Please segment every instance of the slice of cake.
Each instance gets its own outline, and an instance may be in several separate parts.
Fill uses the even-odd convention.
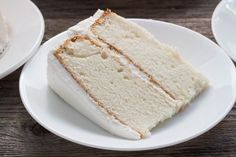
[[[207,79],[195,70],[179,56],[177,50],[161,43],[143,28],[127,20],[108,10],[106,11],[98,10],[93,16],[81,22],[77,25],[69,29],[70,38],[63,43],[57,50],[50,53],[48,59],[48,82],[50,87],[69,104],[81,113],[94,122],[111,133],[125,138],[134,139],[138,139],[146,137],[150,134],[151,129],[161,122],[171,117],[203,91],[207,86]]]
[[[8,36],[7,29],[4,19],[1,14],[0,12],[0,58],[7,46],[8,40]]]
[[[76,36],[66,41],[55,53],[49,55],[48,78],[49,84],[52,89],[66,101],[83,114],[102,127],[112,133],[126,138],[137,139],[145,137],[149,135],[151,129],[164,120],[173,116],[177,111],[178,103],[157,85],[146,79],[139,76],[144,74],[143,73],[131,65],[114,50],[97,41],[94,41],[85,36]]]

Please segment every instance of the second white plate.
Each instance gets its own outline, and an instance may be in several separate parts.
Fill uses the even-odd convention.
[[[182,56],[196,68],[204,74],[210,81],[210,85],[208,89],[196,99],[182,112],[153,130],[151,137],[138,141],[134,141],[120,138],[110,134],[89,120],[73,109],[67,104],[48,87],[47,80],[47,55],[50,50],[54,50],[67,36],[65,32],[56,36],[45,43],[40,49],[36,56],[25,65],[20,78],[20,94],[25,107],[32,117],[43,126],[52,132],[61,137],[79,144],[103,149],[132,151],[130,150],[143,150],[160,148],[180,143],[189,140],[202,134],[212,128],[224,118],[231,109],[234,104],[236,95],[236,73],[233,63],[217,45],[205,37],[188,29],[169,23],[151,20],[139,19],[131,19],[136,23],[143,26],[161,41],[174,46],[180,50]]]
[[[236,0],[222,0],[217,6],[212,16],[212,30],[215,38],[218,43],[235,62],[236,60]]]

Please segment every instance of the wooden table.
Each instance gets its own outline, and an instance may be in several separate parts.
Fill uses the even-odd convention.
[[[34,121],[24,108],[20,98],[18,87],[18,82],[21,70],[21,68],[15,72],[0,81],[0,156],[88,156],[137,156],[142,156],[146,157],[151,156],[236,156],[236,108],[233,109],[223,121],[211,130],[197,138],[181,144],[167,148],[156,150],[137,152],[126,152],[108,151],[90,148],[69,142],[49,132]],[[114,0],[100,1],[58,0],[33,0],[41,10],[44,16],[46,25],[44,40],[45,41],[85,18],[93,14],[97,8],[110,8],[124,17],[145,18],[151,18],[175,23],[189,28],[201,33],[214,41],[211,29],[211,15],[219,0],[150,0],[142,1],[130,0],[122,1]]]

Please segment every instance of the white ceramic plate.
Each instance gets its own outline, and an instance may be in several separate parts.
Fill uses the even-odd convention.
[[[4,55],[0,59],[0,79],[11,73],[22,65],[35,53],[39,46],[42,40],[44,33],[44,20],[41,13],[37,7],[29,0],[0,0],[0,12],[4,17],[6,21],[8,27],[9,33],[9,44],[7,49]]]
[[[227,55],[214,43],[205,37],[188,29],[172,24],[158,21],[141,19],[133,19],[131,20],[143,26],[162,41],[177,47],[180,51],[182,56],[188,61],[197,69],[203,73],[210,81],[210,85],[209,89],[196,99],[182,112],[152,131],[152,135],[148,138],[137,141],[123,139],[112,135],[102,129],[73,109],[52,91],[48,86],[46,77],[47,57],[48,52],[56,48],[67,36],[65,32],[56,36],[45,43],[40,49],[36,56],[25,65],[20,78],[20,94],[25,107],[32,117],[43,126],[52,132],[61,137],[79,144],[103,149],[132,151],[130,150],[144,150],[160,148],[180,143],[189,140],[202,134],[210,129],[218,123],[225,117],[232,107],[235,101],[236,91],[236,75],[234,65]]]
[[[222,0],[217,6],[215,10],[214,11],[212,18],[212,30],[216,40],[218,43],[235,62],[236,60],[236,0]]]

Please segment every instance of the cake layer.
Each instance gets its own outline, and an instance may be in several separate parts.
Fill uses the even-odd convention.
[[[112,47],[116,49],[120,53],[125,56],[158,84],[160,85],[162,89],[168,93],[174,99],[182,101],[182,105],[179,106],[180,108],[188,103],[202,91],[207,85],[207,80],[201,74],[197,72],[179,56],[177,50],[174,49],[157,41],[152,35],[143,28],[134,23],[127,20],[108,10],[107,10],[99,17],[91,27],[91,32],[98,38]]]
[[[108,113],[116,118],[121,123],[132,128],[134,130],[140,133],[142,137],[148,136],[150,134],[150,130],[158,124],[168,118],[172,117],[177,111],[177,102],[164,92],[160,87],[156,86],[151,82],[144,80],[134,73],[132,71],[129,66],[123,64],[116,51],[102,46],[101,44],[83,36],[76,36],[71,39],[66,41],[63,46],[60,47],[55,54],[56,57],[76,81],[88,94],[94,103],[96,105],[104,109]],[[87,50],[88,55],[84,54]]]

